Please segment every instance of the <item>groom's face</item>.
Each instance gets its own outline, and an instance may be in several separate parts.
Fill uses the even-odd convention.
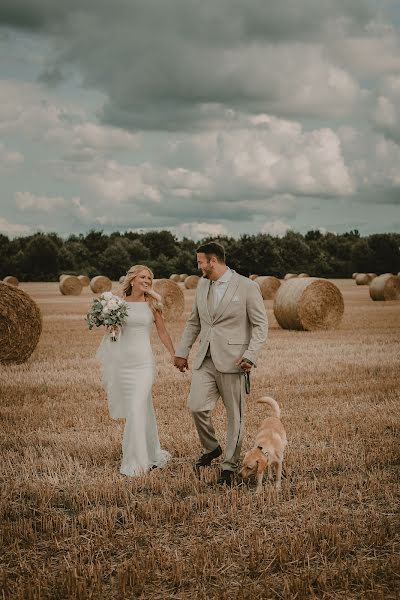
[[[210,279],[212,274],[214,270],[214,265],[213,256],[209,261],[204,253],[197,253],[197,262],[198,268],[202,273],[204,278]]]

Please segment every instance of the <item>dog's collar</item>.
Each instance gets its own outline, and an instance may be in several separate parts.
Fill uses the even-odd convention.
[[[257,446],[257,449],[260,449],[264,455],[268,455],[268,452],[266,451],[264,451],[263,447],[259,446]]]

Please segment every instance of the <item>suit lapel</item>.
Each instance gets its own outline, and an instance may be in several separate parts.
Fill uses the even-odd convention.
[[[208,300],[207,302],[209,289],[211,283],[209,280],[205,280],[204,284],[202,285],[201,296],[200,302],[209,323],[211,324],[213,321],[208,309]]]
[[[219,319],[231,301],[238,287],[240,279],[237,273],[233,273],[232,277],[229,283],[225,293],[216,310],[213,321],[214,322]]]

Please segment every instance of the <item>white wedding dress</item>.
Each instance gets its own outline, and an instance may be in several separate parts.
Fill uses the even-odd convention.
[[[102,380],[107,393],[110,414],[113,419],[126,418],[123,439],[123,455],[120,473],[131,476],[143,474],[153,466],[163,467],[168,461],[171,455],[166,451],[161,449],[151,392],[154,379],[155,367],[153,354],[150,342],[150,335],[154,320],[153,314],[147,302],[128,302],[128,315],[124,321],[119,339],[114,343],[107,334],[103,337],[96,355],[102,366]]]

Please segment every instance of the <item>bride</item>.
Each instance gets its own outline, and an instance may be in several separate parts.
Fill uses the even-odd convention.
[[[123,456],[120,470],[121,474],[132,476],[141,474],[153,468],[165,465],[171,457],[167,451],[161,449],[151,393],[155,370],[154,359],[150,342],[151,330],[154,322],[160,339],[173,358],[175,353],[173,343],[163,320],[161,297],[152,289],[153,273],[147,266],[135,265],[129,269],[122,284],[123,296],[128,305],[128,315],[125,319],[121,328],[121,334],[117,342],[112,342],[108,334],[104,336],[96,354],[101,364],[103,384],[107,392],[110,414],[113,419],[122,418],[126,419],[123,437]]]

